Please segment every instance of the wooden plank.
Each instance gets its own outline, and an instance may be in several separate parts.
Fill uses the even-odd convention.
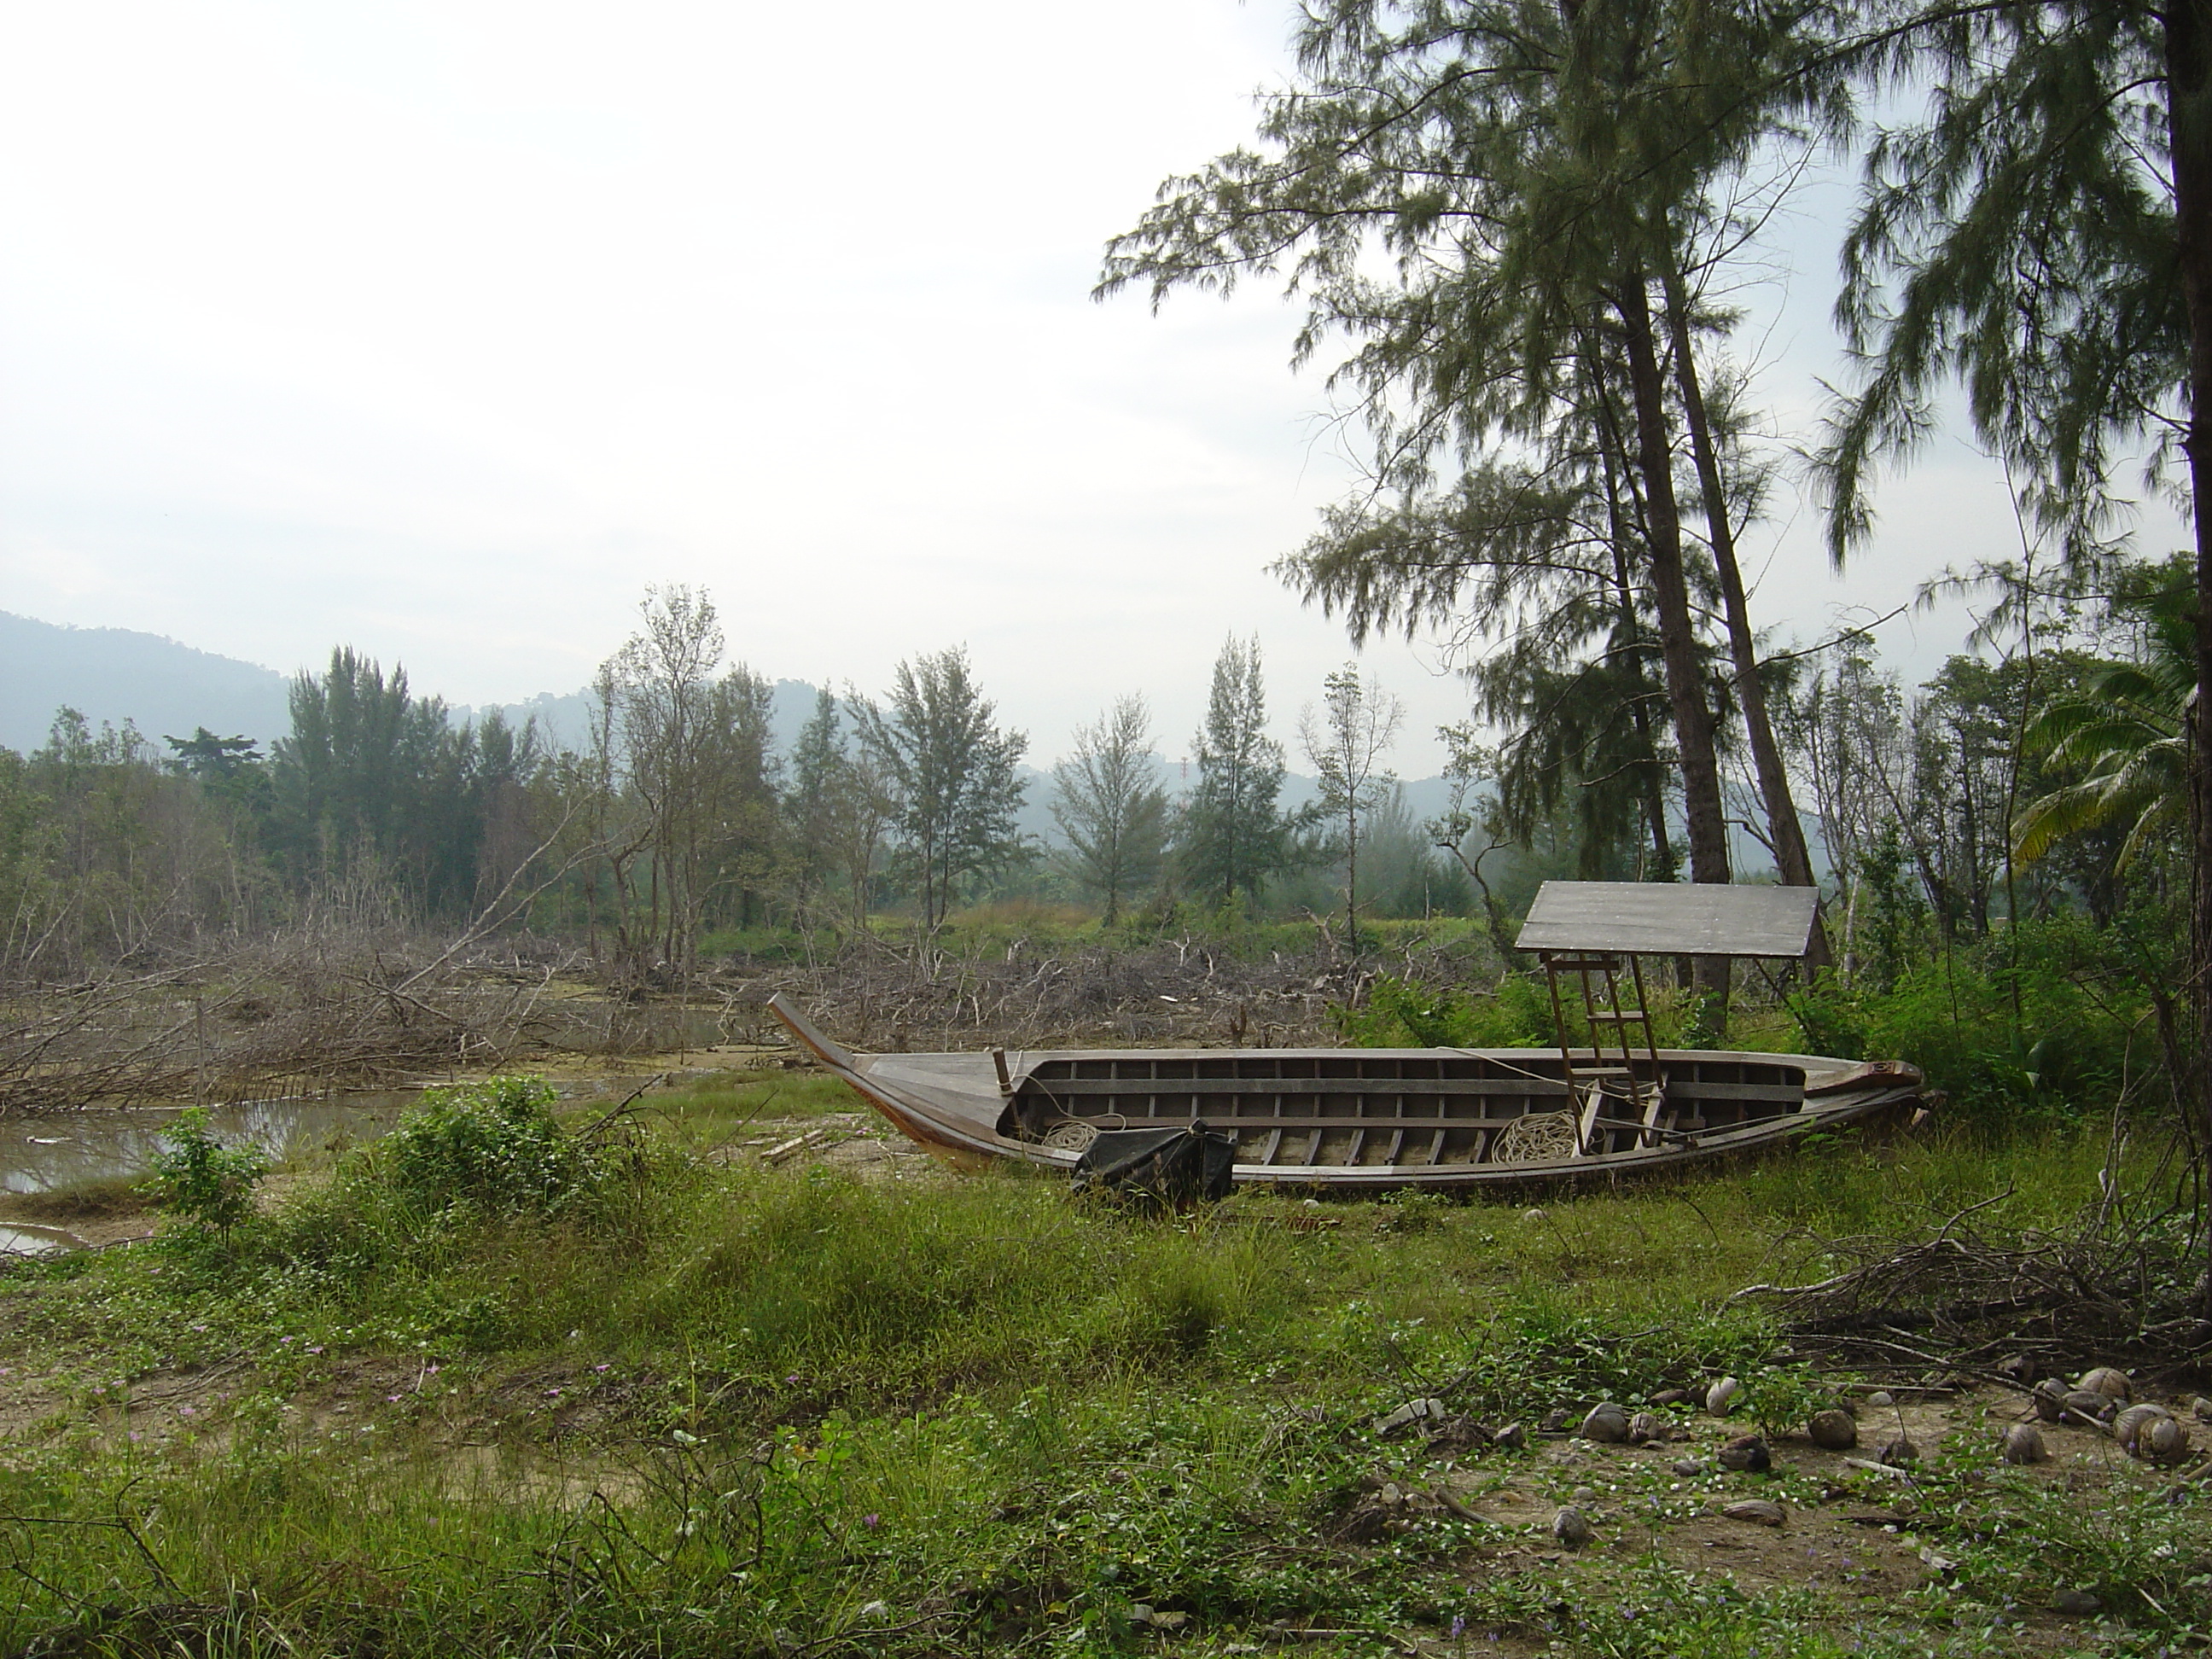
[[[1802,1084],[1719,1083],[1693,1080],[1668,1081],[1665,1091],[1671,1098],[1686,1100],[1771,1101],[1794,1104],[1803,1097]]]
[[[1577,1152],[1585,1153],[1606,1149],[1595,1146],[1591,1137],[1606,1098],[1602,1090],[1594,1088],[1589,1091],[1587,1104],[1581,1115],[1578,1131]]]
[[[1796,958],[1806,954],[1817,907],[1817,890],[1808,888],[1709,884],[1547,882],[1540,888],[1516,944],[1523,951],[1613,952]]]
[[[1060,1079],[1034,1076],[1023,1085],[1024,1093],[1033,1091],[1057,1097],[1101,1097],[1289,1096],[1316,1094],[1394,1096],[1461,1096],[1474,1094],[1564,1096],[1568,1091],[1565,1080],[1538,1076],[1526,1078],[1502,1076],[1462,1079],[1324,1078],[1248,1079],[1215,1078],[1144,1080],[1100,1079]]]
[[[1401,1124],[1413,1130],[1504,1127],[1524,1114],[1517,1109],[1498,1113],[1358,1115],[1249,1113],[1206,1113],[1204,1119],[1211,1127],[1225,1132],[1246,1133],[1279,1126],[1295,1135],[1316,1130],[1379,1130],[1397,1128]],[[1171,1115],[1163,1115],[1159,1121],[1164,1124],[1182,1121]],[[1070,1115],[1094,1123],[1108,1113],[1089,1116]]]

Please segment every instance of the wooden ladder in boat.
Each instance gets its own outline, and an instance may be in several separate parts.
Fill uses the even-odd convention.
[[[1632,954],[1544,952],[1541,958],[1547,977],[1570,1103],[1577,1117],[1577,1152],[1583,1155],[1603,1145],[1608,1131],[1636,1131],[1638,1145],[1647,1145],[1666,1134],[1659,1121],[1665,1109],[1663,1079],[1653,1036],[1639,959]],[[1587,1046],[1573,1043],[1562,979],[1573,979],[1591,1040]]]

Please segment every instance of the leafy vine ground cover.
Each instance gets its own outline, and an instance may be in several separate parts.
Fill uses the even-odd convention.
[[[520,1081],[437,1097],[401,1136],[289,1182],[283,1199],[224,1232],[173,1218],[153,1242],[9,1269],[0,1281],[0,1651],[50,1654],[1480,1653],[1602,1655],[2145,1653],[2194,1650],[2212,1623],[2205,1501],[2083,1431],[2057,1431],[2051,1465],[2005,1469],[1993,1449],[2017,1400],[1991,1390],[1893,1407],[1927,1455],[1910,1482],[1851,1468],[1802,1438],[1803,1410],[1853,1381],[1813,1375],[1735,1288],[1823,1270],[1822,1237],[1918,1225],[2010,1188],[1991,1212],[2017,1228],[2057,1222],[2094,1188],[2100,1144],[1838,1146],[1690,1182],[1512,1202],[1313,1204],[1248,1194],[1204,1216],[1150,1221],[1076,1203],[1048,1179],[939,1176],[906,1162],[766,1167],[744,1143],[788,1139],[842,1104],[823,1079],[716,1079],[550,1117],[548,1094]],[[1726,1372],[1746,1379],[1747,1401],[1725,1425],[1683,1405],[1660,1408],[1682,1439],[1632,1449],[1580,1440],[1571,1424],[1600,1398],[1634,1405]],[[1712,1457],[1722,1438],[1765,1421],[1778,1469],[1731,1474]],[[1721,1505],[1752,1495],[1782,1504],[1779,1528],[1726,1519]],[[1594,1516],[1591,1542],[1564,1548],[1549,1523],[1570,1503]],[[1442,1400],[1443,1427],[1380,1428],[1396,1407]],[[1483,1444],[1474,1422],[1531,1431],[1521,1449]]]

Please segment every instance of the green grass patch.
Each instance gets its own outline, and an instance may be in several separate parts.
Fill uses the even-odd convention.
[[[1957,1565],[1945,1588],[1874,1610],[1827,1589],[1747,1589],[1630,1549],[1598,1563],[1544,1559],[1498,1526],[1440,1510],[1382,1539],[1348,1539],[1346,1517],[1379,1480],[1433,1483],[1443,1454],[1377,1433],[1376,1418],[1412,1398],[1499,1424],[1737,1373],[1781,1429],[1818,1384],[1773,1355],[1778,1334],[1735,1288],[1824,1270],[1819,1237],[1924,1224],[2009,1188],[1980,1218],[1996,1229],[2056,1225],[2094,1190],[2100,1146],[2063,1137],[1994,1153],[1960,1141],[1883,1148],[1840,1140],[1711,1177],[1512,1201],[1318,1204],[1252,1191],[1200,1216],[1148,1219],[1070,1200],[1062,1183],[1011,1169],[973,1178],[870,1182],[829,1170],[760,1170],[697,1155],[753,1113],[786,1116],[830,1079],[788,1073],[659,1091],[617,1117],[585,1108],[551,1140],[539,1094],[461,1091],[230,1237],[179,1230],[161,1245],[10,1268],[0,1282],[0,1366],[41,1402],[0,1455],[0,1652],[378,1655],[1213,1652],[1285,1622],[1343,1632],[1308,1650],[1400,1653],[1408,1635],[1479,1651],[1489,1635],[1569,1655],[2012,1653],[2016,1608],[2075,1583],[2103,1599],[2116,1653],[2186,1640],[2208,1615],[2201,1511],[2126,1492],[2094,1508],[2039,1487],[1937,1467],[1917,1524]],[[1554,1503],[1585,1476],[1528,1452],[1468,1454],[1482,1480],[1529,1483]],[[1664,1474],[1606,1501],[1670,1525],[1723,1486],[1668,1486]],[[1812,1506],[1819,1488],[1792,1475],[1765,1488]],[[1180,1616],[1172,1638],[1138,1619],[1143,1607]]]

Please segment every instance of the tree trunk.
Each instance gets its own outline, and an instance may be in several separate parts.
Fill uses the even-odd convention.
[[[2179,0],[2166,11],[2167,100],[2182,295],[2191,331],[2190,418],[2185,448],[2190,468],[2197,557],[2197,607],[2195,621],[2198,691],[2190,716],[2189,786],[2192,843],[2191,914],[2189,1088],[2198,1115],[2198,1199],[2200,1227],[2212,1205],[2206,1158],[2212,1158],[2212,1065],[2208,1065],[2206,1038],[2212,1031],[2212,0]],[[2208,1266],[2203,1285],[2206,1316],[2212,1319],[2212,1228],[2207,1228]]]
[[[1601,446],[1618,613],[1623,643],[1633,651],[1639,679],[1644,672],[1643,635],[1637,614],[1627,558],[1628,527],[1619,501],[1620,481],[1615,468],[1628,465],[1614,404],[1594,351],[1588,354],[1601,430]],[[1631,717],[1639,744],[1650,760],[1644,770],[1644,805],[1655,859],[1668,883],[1678,879],[1679,871],[1666,823],[1663,774],[1645,702],[1640,696],[1631,705]],[[1684,972],[1678,976],[1686,984],[1689,975]]]
[[[1710,544],[1718,574],[1735,682],[1781,880],[1784,886],[1819,887],[1758,670],[1755,643],[1720,469],[1693,356],[1687,298],[1680,275],[1670,264],[1664,276],[1665,295],[1675,357],[1676,376],[1700,486]],[[1824,927],[1816,917],[1806,961],[1815,970],[1830,965],[1832,957]]]
[[[1635,419],[1638,467],[1644,477],[1650,562],[1667,688],[1682,769],[1692,877],[1698,884],[1727,884],[1731,879],[1712,713],[1706,697],[1684,565],[1663,386],[1644,276],[1631,271],[1623,281],[1617,303],[1624,330]],[[1696,976],[1699,991],[1726,996],[1729,967],[1726,958],[1699,957]]]

